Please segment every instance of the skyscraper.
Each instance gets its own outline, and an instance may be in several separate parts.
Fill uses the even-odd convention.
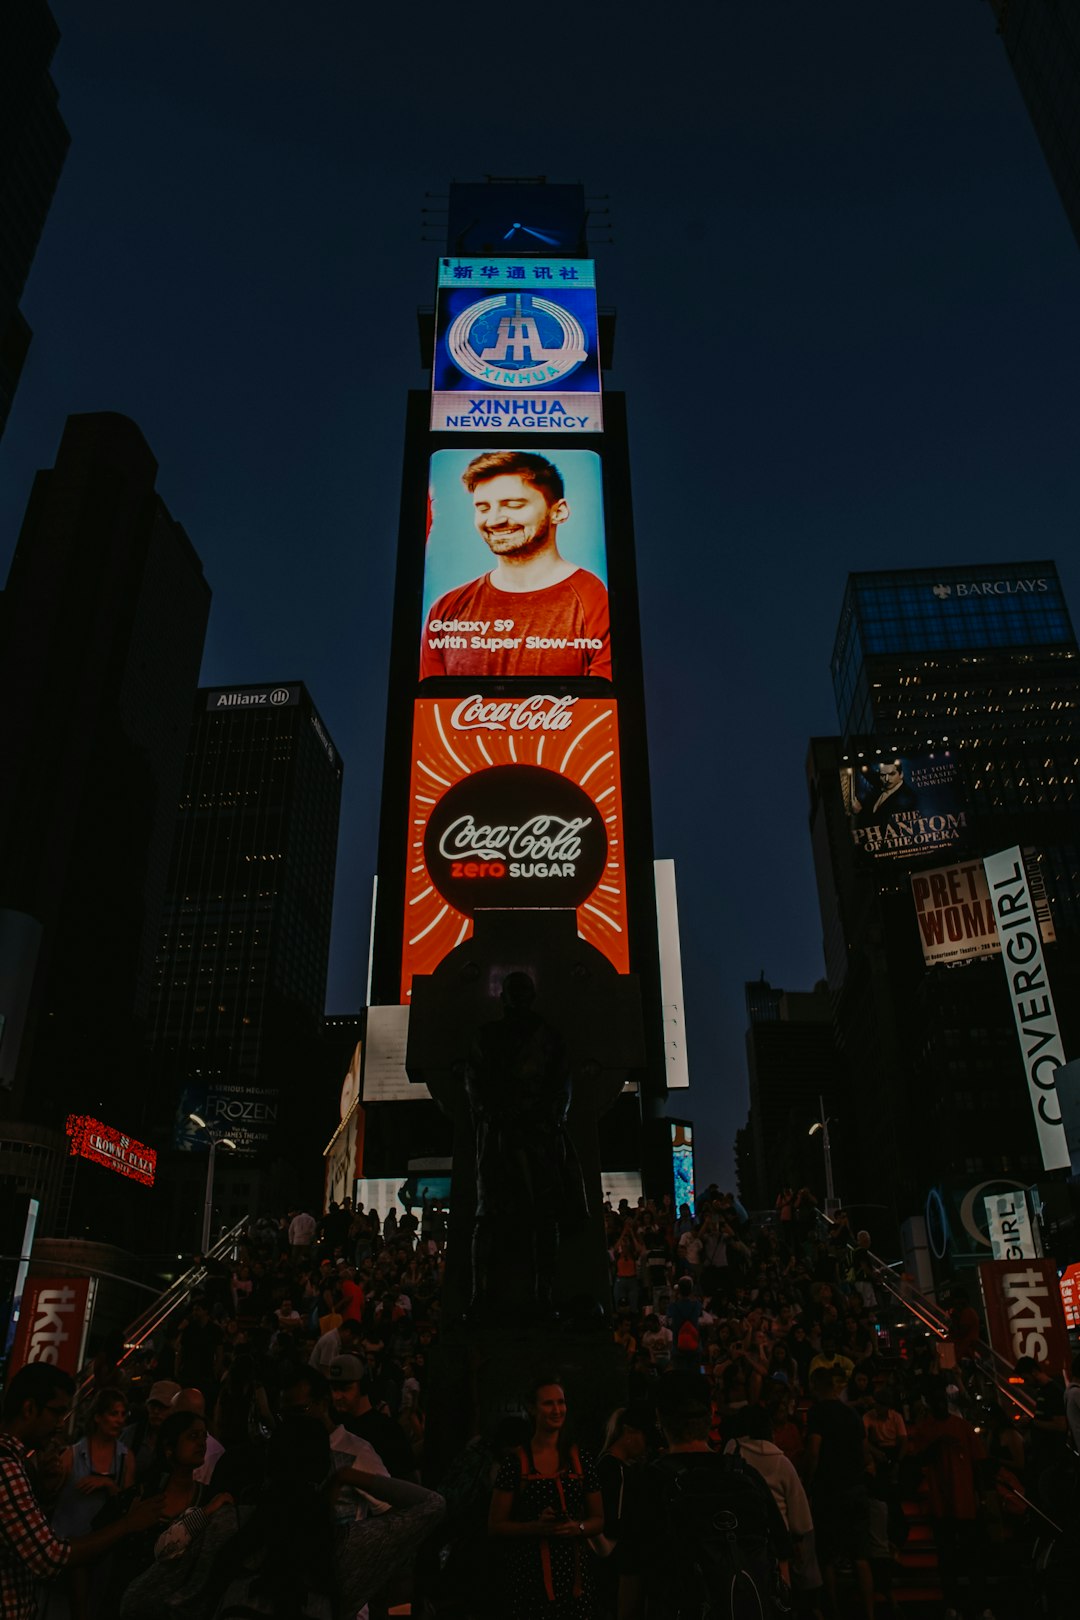
[[[1080,244],[1080,61],[1080,12],[1071,0],[990,0],[1002,39],[1072,229]]]
[[[189,1112],[223,1127],[244,1153],[267,1155],[287,1133],[312,1128],[316,1158],[325,1140],[326,1114],[304,1107],[324,1011],[342,776],[341,759],[305,686],[295,682],[198,691],[189,734],[151,997],[151,1038],[156,1085],[155,1120],[163,1142],[174,1133],[177,1147],[194,1146],[199,1138],[187,1122]]]
[[[147,1004],[193,694],[196,686],[211,598],[200,562],[184,530],[155,491],[157,465],[136,424],[116,414],[69,417],[54,468],[37,474],[0,608],[0,679],[7,695],[0,718],[0,974],[7,1031],[25,1033],[0,1045],[0,1107],[61,1129],[66,1111],[92,1112],[137,1131],[142,1100],[138,1081]]]
[[[888,1199],[896,1215],[912,1213],[938,1184],[1032,1183],[1043,1168],[997,938],[982,901],[982,857],[1017,845],[1023,848],[1034,891],[1045,892],[1043,926],[1048,972],[1067,1052],[1080,1036],[1075,994],[1080,982],[1080,854],[1076,813],[1080,750],[1080,656],[1054,564],[1042,561],[857,574],[848,580],[832,664],[842,737],[813,739],[808,763],[812,837],[823,923],[827,974],[846,1071],[849,1165],[837,1173],[865,1199]]]
[[[750,1104],[747,1128],[749,1138],[743,1172],[744,1194],[756,1208],[771,1208],[782,1186],[796,1187],[820,1179],[821,1144],[809,1142],[808,1129],[818,1117],[821,1100],[829,1112],[835,1106],[837,1094],[837,1060],[830,999],[824,982],[808,992],[790,992],[775,988],[762,979],[746,983],[748,1023],[746,1038]]]
[[[59,112],[57,91],[48,71],[59,39],[58,28],[44,0],[8,0],[0,16],[0,435],[6,423],[33,334],[18,306],[66,156],[70,138]]]

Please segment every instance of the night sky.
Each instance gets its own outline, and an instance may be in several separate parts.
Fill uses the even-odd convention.
[[[614,245],[596,246],[601,303],[618,306],[617,367],[607,380],[629,398],[657,853],[677,860],[698,1170],[731,1183],[731,1136],[746,1114],[744,980],[804,989],[823,973],[803,775],[808,737],[837,729],[828,662],[848,570],[1056,557],[1075,613],[1080,611],[1077,516],[1080,259],[985,0],[950,0],[920,9],[864,0],[552,4],[503,16],[488,6],[237,3],[52,0],[63,38],[53,67],[73,145],[22,304],[36,336],[0,453],[0,562],[6,572],[35,469],[51,464],[69,411],[119,410],[138,422],[160,464],[158,489],[200,553],[214,596],[203,682],[305,680],[347,765],[327,1009],[346,1013],[362,1005],[376,842],[405,393],[423,385],[414,311],[431,300],[439,241],[421,242],[420,208],[452,178],[545,174],[611,197]]]

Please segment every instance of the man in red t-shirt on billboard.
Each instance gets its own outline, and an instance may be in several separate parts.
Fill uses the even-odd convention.
[[[472,497],[475,526],[495,559],[495,567],[472,582],[446,592],[430,609],[422,641],[420,677],[448,675],[495,677],[515,675],[541,677],[594,676],[612,678],[608,591],[598,576],[562,557],[557,545],[557,528],[570,514],[559,469],[540,454],[500,449],[477,456],[463,473],[463,483]]]

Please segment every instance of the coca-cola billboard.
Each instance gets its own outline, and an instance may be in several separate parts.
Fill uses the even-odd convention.
[[[22,1294],[19,1319],[8,1369],[8,1377],[24,1365],[36,1362],[49,1364],[74,1376],[80,1370],[88,1321],[92,1282],[89,1277],[50,1277],[31,1272]]]
[[[580,935],[605,953],[619,972],[629,972],[617,707],[615,701],[540,694],[511,698],[474,693],[464,698],[422,699],[415,704],[401,996],[407,1001],[414,973],[430,973],[449,951],[469,937],[477,910],[508,908],[575,908]]]

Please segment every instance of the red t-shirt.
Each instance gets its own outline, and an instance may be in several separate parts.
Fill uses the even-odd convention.
[[[365,1300],[364,1292],[361,1286],[347,1277],[340,1282],[339,1289],[342,1300],[342,1315],[344,1319],[353,1320],[359,1322],[362,1318]]]
[[[480,677],[524,676],[539,677],[593,676],[612,678],[608,592],[599,577],[580,567],[565,580],[536,591],[508,592],[495,589],[487,575],[444,594],[430,609],[422,640],[420,678],[445,675]]]

